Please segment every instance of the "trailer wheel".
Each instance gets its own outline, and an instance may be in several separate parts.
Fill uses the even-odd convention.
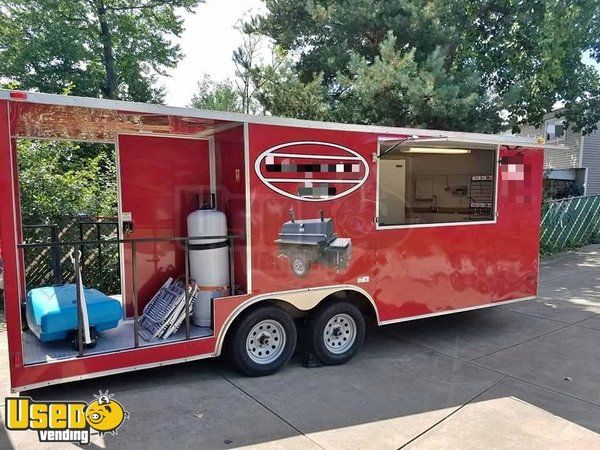
[[[276,372],[287,363],[293,354],[296,347],[297,337],[296,326],[291,316],[279,307],[268,305],[255,310],[242,319],[233,334],[229,351],[232,362],[237,369],[250,376],[263,376],[272,374]]]
[[[297,276],[301,278],[306,277],[310,270],[310,262],[306,255],[301,253],[296,253],[291,255],[290,262],[290,266],[293,273]]]
[[[324,306],[316,311],[310,319],[308,329],[308,336],[312,351],[322,363],[329,365],[336,365],[345,363],[351,359],[363,342],[365,333],[365,324],[363,316],[359,309],[353,304],[345,302],[335,302]]]

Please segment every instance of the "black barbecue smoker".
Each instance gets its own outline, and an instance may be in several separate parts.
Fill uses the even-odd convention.
[[[295,219],[293,210],[290,210],[290,221],[284,223],[281,229],[280,238],[275,241],[279,246],[278,255],[288,257],[292,272],[299,277],[305,277],[309,273],[311,264],[316,262],[340,271],[346,268],[351,256],[351,238],[339,238],[334,231],[333,219],[324,217],[322,210],[319,218],[313,219]]]

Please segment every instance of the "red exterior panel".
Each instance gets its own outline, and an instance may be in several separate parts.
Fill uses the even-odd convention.
[[[260,125],[250,125],[250,160],[253,164],[267,149],[291,142],[309,141],[341,145],[360,154],[369,165],[369,177],[360,189],[334,201],[311,202],[275,193],[257,174],[255,170],[251,170],[252,272],[255,293],[273,292],[310,287],[346,284],[356,285],[364,289],[375,299],[381,322],[486,304],[496,301],[527,297],[536,295],[539,227],[541,198],[542,154],[540,150],[502,150],[500,156],[506,158],[499,170],[498,215],[497,223],[448,224],[434,227],[409,227],[397,229],[375,229],[376,177],[377,165],[372,156],[377,152],[378,134]],[[290,272],[288,259],[277,257],[277,238],[282,224],[289,219],[289,210],[294,210],[297,219],[318,218],[322,209],[326,217],[333,218],[337,235],[352,239],[352,257],[348,268],[341,272],[325,266],[312,271],[303,279]],[[519,164],[523,172],[523,179],[507,179],[508,164]]]
[[[493,301],[500,301],[537,295],[539,251],[543,173],[543,151],[539,149],[524,149],[514,150],[502,149],[500,155],[503,161],[499,173],[498,199],[500,216],[496,228],[497,235],[492,247],[494,251],[493,258],[495,270]]]
[[[308,141],[315,141],[338,144],[358,152],[369,162],[376,151],[376,135],[365,133],[272,126],[251,124],[249,128],[250,142],[250,187],[252,231],[252,282],[254,293],[274,292],[312,287],[334,285],[348,283],[355,284],[358,276],[371,275],[369,284],[360,286],[372,293],[376,288],[375,280],[376,258],[374,233],[375,201],[375,175],[373,171],[361,188],[341,198],[331,201],[309,202],[287,197],[273,191],[256,175],[255,162],[265,150],[284,143]],[[338,235],[352,238],[352,261],[347,273],[338,273],[334,268],[322,267],[312,271],[304,278],[297,277],[290,270],[288,258],[277,257],[278,246],[277,241],[283,223],[290,220],[290,209],[297,219],[319,218],[322,209],[325,218],[334,218],[334,227]]]
[[[8,337],[8,345],[10,372],[13,385],[23,365],[21,342],[20,300],[23,296],[22,269],[21,255],[17,248],[21,235],[20,228],[20,215],[18,207],[18,189],[16,151],[10,132],[9,101],[0,101],[0,232],[2,249],[4,286],[5,309]]]

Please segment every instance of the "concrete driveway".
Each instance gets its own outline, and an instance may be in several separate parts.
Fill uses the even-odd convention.
[[[221,361],[204,361],[56,386],[29,392],[36,400],[68,399],[89,400],[99,389],[112,391],[131,414],[117,436],[94,437],[90,448],[108,447],[161,449],[175,447],[216,448],[401,448],[600,448],[600,256],[600,246],[592,246],[543,260],[538,300],[369,330],[363,350],[346,366],[305,369],[299,356],[275,376],[257,379],[240,376]],[[34,432],[7,432],[0,427],[0,448],[41,447]],[[0,390],[7,395],[6,334],[0,331]],[[47,448],[62,448],[61,444],[47,444]]]

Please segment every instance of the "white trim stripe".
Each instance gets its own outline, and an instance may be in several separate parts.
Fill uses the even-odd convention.
[[[318,182],[327,183],[350,184],[362,184],[365,180],[343,180],[337,179],[315,178],[305,178],[301,179],[291,178],[269,178],[265,177],[265,180],[276,183],[304,183],[308,181],[312,183],[320,183]]]
[[[146,369],[175,364],[210,358],[217,356],[213,353],[208,353],[206,354],[196,355],[188,357],[151,363],[135,366],[131,366],[97,372],[89,373],[82,375],[68,377],[57,379],[11,388],[11,393],[15,393],[42,387],[95,378]]]
[[[452,226],[480,225],[485,225],[496,224],[498,220],[489,220],[485,221],[480,221],[456,222],[443,222],[439,223],[419,224],[393,225],[380,225],[377,223],[376,229],[381,231],[402,229],[419,228],[445,227]]]
[[[395,319],[379,322],[379,325],[382,326],[409,321],[440,316],[445,315],[464,312],[486,308],[495,306],[499,306],[523,301],[535,299],[537,296],[529,296],[525,297],[516,299],[488,303],[471,307],[461,308],[441,311],[439,312],[425,314],[416,316],[412,316],[403,318]]]
[[[565,145],[557,144],[549,144],[533,142],[520,136],[488,135],[484,137],[472,135],[474,136],[466,136],[459,138],[454,138],[449,136],[443,137],[427,138],[427,137],[411,139],[400,139],[394,138],[380,137],[379,141],[383,143],[400,147],[415,147],[434,146],[442,148],[449,147],[467,147],[473,149],[484,149],[493,150],[498,146],[503,146],[518,147],[522,146],[536,148],[564,150],[568,149]]]
[[[483,139],[498,136],[488,134],[459,132],[410,128],[369,125],[345,124],[329,122],[314,121],[268,116],[262,116],[179,107],[122,101],[31,92],[27,92],[27,100],[15,100],[10,97],[10,90],[0,89],[0,98],[17,103],[36,103],[50,105],[73,106],[113,110],[136,113],[159,114],[218,120],[230,121],[279,126],[288,126],[312,129],[319,129],[367,132],[399,136],[406,136],[417,135],[421,137],[454,138],[462,138],[466,137]],[[527,146],[535,148],[540,146],[533,137],[531,141],[524,141],[523,137],[504,136],[505,142],[526,142]]]

